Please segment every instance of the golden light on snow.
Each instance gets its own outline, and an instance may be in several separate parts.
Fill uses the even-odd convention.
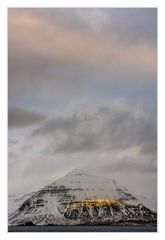
[[[118,200],[113,198],[111,199],[87,199],[80,201],[76,202],[72,202],[67,205],[67,208],[77,208],[85,206],[86,207],[97,206],[102,207],[100,206],[113,205],[121,205],[126,204],[124,205],[131,204],[135,204],[135,201],[132,201],[130,204],[128,200]]]

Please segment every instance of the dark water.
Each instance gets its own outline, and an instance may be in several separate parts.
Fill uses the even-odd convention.
[[[9,226],[8,229],[9,232],[157,232],[157,226],[109,226],[101,225],[89,226],[85,225],[77,226],[41,226],[37,225],[39,226]]]

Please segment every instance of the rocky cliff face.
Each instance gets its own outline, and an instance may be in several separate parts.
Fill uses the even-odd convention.
[[[63,178],[55,182],[36,192],[23,202],[13,214],[9,216],[9,225],[69,225],[86,224],[90,225],[103,224],[119,225],[156,224],[157,216],[156,212],[149,209],[139,202],[133,195],[129,193],[126,187],[122,187],[117,184],[115,180],[111,180],[107,178],[74,171],[67,175]]]

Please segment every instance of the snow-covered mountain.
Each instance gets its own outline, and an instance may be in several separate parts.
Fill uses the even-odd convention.
[[[127,188],[119,185],[116,181],[105,177],[92,175],[85,172],[73,171],[61,179],[56,181],[40,190],[34,193],[24,201],[19,204],[17,209],[14,213],[9,215],[9,225],[73,225],[86,224],[91,225],[102,224],[117,225],[156,224],[157,214],[142,204],[138,199],[128,192]]]
[[[26,194],[22,196],[8,195],[8,216],[10,216],[14,214],[17,210],[23,203],[25,201],[30,197],[33,193],[29,194]]]

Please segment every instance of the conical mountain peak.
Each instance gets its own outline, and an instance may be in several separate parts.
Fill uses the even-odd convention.
[[[118,185],[116,181],[105,177],[93,175],[86,171],[78,169],[74,169],[67,174],[67,175],[42,189],[32,195],[25,201],[22,204],[15,213],[11,217],[9,221],[11,225],[20,225],[29,223],[36,224],[45,225],[49,224],[58,225],[94,224],[133,224],[144,224],[144,222],[152,224],[156,222],[156,213],[142,205],[127,189]]]

